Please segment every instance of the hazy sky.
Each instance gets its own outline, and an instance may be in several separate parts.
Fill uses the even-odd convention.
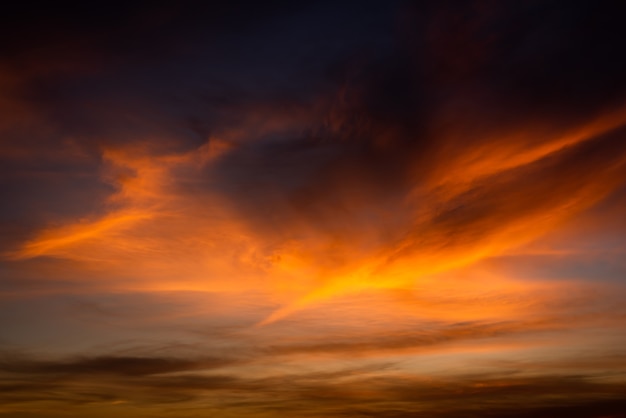
[[[15,5],[3,11],[0,38],[0,418],[117,417],[121,418],[418,417],[626,417],[626,3],[619,1],[430,1],[212,2],[84,2],[80,5]]]

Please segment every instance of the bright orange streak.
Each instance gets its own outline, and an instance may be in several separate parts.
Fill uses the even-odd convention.
[[[461,193],[475,180],[536,162],[567,147],[573,146],[593,139],[598,136],[623,126],[626,120],[626,109],[618,109],[595,119],[588,123],[568,129],[560,134],[551,133],[549,128],[531,128],[512,133],[508,132],[498,133],[496,137],[484,141],[484,145],[470,149],[462,149],[463,153],[455,158],[451,157],[448,165],[442,165],[441,170],[437,171],[430,187],[444,186],[445,191],[450,195]],[[456,139],[464,137],[464,132],[453,131],[445,135]]]
[[[438,230],[429,224],[430,219],[426,218],[423,228],[418,222],[417,231],[391,248],[386,248],[377,255],[366,257],[356,254],[348,266],[344,266],[337,271],[319,271],[317,281],[322,284],[268,316],[258,325],[266,325],[281,319],[303,308],[339,295],[371,289],[384,289],[410,286],[425,277],[470,265],[485,258],[498,255],[532,241],[553,230],[565,220],[596,203],[617,187],[622,181],[609,171],[598,175],[592,182],[569,196],[564,196],[558,204],[544,207],[540,203],[528,213],[506,214],[511,208],[493,208],[495,221],[481,225],[482,230],[472,231],[475,237],[461,237],[461,242],[449,244],[451,237],[444,235],[458,233],[453,230]],[[442,180],[443,194],[449,199],[462,193],[478,177],[491,176],[515,167],[531,164],[567,147],[590,140],[601,134],[621,126],[624,120],[623,112],[618,112],[595,121],[574,131],[569,135],[538,146],[520,155],[511,152],[513,148],[506,146],[494,150],[481,159],[478,155],[471,156],[452,172],[452,176]],[[501,225],[495,225],[498,210],[504,213]],[[453,179],[461,183],[444,184]],[[307,259],[317,259],[308,255]],[[294,271],[295,277],[300,272]]]
[[[78,242],[103,235],[111,230],[120,228],[129,227],[135,223],[142,220],[150,219],[152,215],[148,213],[136,212],[129,212],[125,213],[115,213],[93,222],[80,223],[75,225],[70,225],[56,229],[50,230],[43,233],[36,239],[27,243],[18,251],[8,254],[7,258],[15,260],[31,258],[45,255],[54,254],[63,249]]]
[[[160,200],[164,197],[165,193],[163,189],[169,163],[176,162],[176,158],[169,157],[155,163],[148,158],[137,157],[132,154],[118,150],[105,150],[102,157],[111,167],[110,172],[105,173],[105,178],[117,186],[119,191],[109,197],[108,201],[121,207],[93,221],[82,220],[77,223],[46,230],[37,237],[18,250],[6,255],[10,259],[24,259],[53,254],[58,255],[64,250],[83,241],[96,238],[104,238],[109,232],[134,226],[138,221],[150,219],[156,216],[156,209]]]

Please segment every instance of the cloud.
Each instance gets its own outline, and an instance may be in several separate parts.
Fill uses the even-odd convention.
[[[351,356],[359,356],[374,355],[383,356],[390,353],[407,351],[411,353],[428,352],[441,352],[447,347],[454,350],[454,345],[460,343],[476,344],[502,341],[509,337],[552,331],[557,324],[538,321],[534,323],[483,323],[449,324],[434,326],[434,329],[423,329],[416,331],[395,332],[377,335],[371,332],[366,336],[352,335],[348,338],[335,337],[330,341],[315,342],[308,340],[300,345],[296,344],[277,344],[269,348],[269,354],[280,355],[302,354],[306,355],[325,354],[333,354]]]
[[[579,35],[576,28],[600,12],[582,2],[560,18],[557,5],[483,6],[472,3],[457,9],[433,5],[406,9],[408,19],[425,24],[406,27],[383,41],[393,48],[368,43],[359,69],[345,62],[318,93],[301,96],[229,92],[230,105],[208,95],[212,116],[198,117],[204,106],[182,106],[184,115],[172,113],[167,100],[146,101],[151,86],[122,92],[128,74],[94,73],[72,68],[77,77],[96,77],[114,89],[85,90],[78,95],[24,96],[53,135],[72,133],[90,161],[99,163],[100,179],[92,179],[115,190],[97,203],[98,209],[31,234],[31,239],[6,254],[13,260],[50,256],[95,263],[139,276],[151,271],[184,270],[178,289],[199,288],[198,276],[240,275],[243,288],[263,282],[278,290],[293,285],[294,300],[266,319],[266,323],[328,298],[369,289],[407,287],[427,276],[461,268],[492,256],[498,256],[545,235],[624,186],[623,124],[626,116],[618,95],[596,95],[581,84],[596,71],[613,80],[612,90],[623,89],[616,72],[604,72],[613,56],[610,49],[585,46],[578,53],[553,40]],[[590,43],[612,44],[619,25],[608,17],[604,25],[584,27]],[[170,250],[172,238],[197,248],[186,251],[185,264],[202,264],[194,273],[175,260],[165,263],[159,254]],[[564,76],[561,89],[544,84],[541,70],[546,67]],[[51,103],[69,103],[68,120],[50,117]],[[20,84],[20,92],[37,87],[35,71]],[[44,78],[43,85],[63,86],[67,78]],[[539,10],[546,16],[546,23],[530,25]],[[211,256],[200,248],[217,246],[222,247]],[[123,97],[128,102],[114,108],[107,104]],[[596,64],[589,66],[583,54],[594,55]],[[534,104],[545,96],[546,102],[538,113]],[[504,24],[516,20],[526,32]],[[142,258],[140,271],[128,258]],[[83,113],[88,125],[73,122]],[[153,30],[169,32],[169,22]],[[564,62],[577,71],[565,71]],[[219,11],[230,17],[230,8]],[[249,31],[256,26],[244,22]]]
[[[263,410],[273,413],[281,410],[300,411],[306,416],[321,416],[326,413],[335,416],[411,416],[417,413],[427,413],[442,417],[451,417],[466,414],[480,414],[486,416],[546,416],[550,413],[572,411],[582,417],[621,413],[623,384],[592,375],[526,376],[520,370],[505,374],[458,375],[453,378],[414,376],[401,373],[395,368],[344,369],[336,373],[314,372],[277,377],[257,378],[225,374],[198,374],[198,370],[206,370],[206,364],[165,358],[98,357],[70,362],[49,363],[17,362],[18,366],[5,367],[3,381],[0,386],[6,406],[37,402],[58,402],[66,408],[76,408],[89,403],[116,405],[121,414],[127,406],[145,404],[170,410],[176,416],[185,416],[186,405],[201,409],[207,400],[217,412],[237,411],[244,416],[253,416]],[[238,395],[243,391],[249,394],[245,401]],[[25,382],[19,375],[30,378]]]
[[[195,370],[210,369],[230,364],[226,359],[204,359],[196,361],[191,361],[180,359],[145,357],[102,356],[104,357],[83,358],[63,363],[55,362],[12,362],[3,364],[2,371],[21,374],[29,374],[81,376],[87,375],[91,376],[100,375],[125,376],[141,376]]]
[[[2,344],[16,348],[0,360],[0,416],[233,416],[387,417],[432,416],[618,416],[624,408],[623,356],[614,352],[623,345],[623,217],[626,185],[626,62],[622,49],[624,5],[573,0],[565,7],[557,1],[501,2],[363,2],[357,7],[346,2],[236,4],[132,5],[102,4],[66,12],[56,7],[18,11],[13,22],[0,27],[10,45],[0,62],[0,194],[0,251]]]

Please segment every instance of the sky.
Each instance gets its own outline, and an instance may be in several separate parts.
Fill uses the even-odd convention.
[[[626,418],[626,105],[625,2],[616,1],[391,1],[141,2],[93,1],[80,4],[12,5],[4,9],[0,29],[0,418],[205,418],[531,417]]]

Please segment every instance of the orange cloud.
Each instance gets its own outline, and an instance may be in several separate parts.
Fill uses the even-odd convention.
[[[364,290],[412,286],[429,276],[458,269],[486,258],[503,254],[558,229],[560,225],[598,202],[622,185],[626,170],[626,154],[621,143],[623,116],[619,112],[574,129],[574,133],[549,141],[539,141],[535,149],[531,144],[502,141],[504,145],[487,141],[492,149],[476,150],[465,159],[446,161],[444,175],[428,186],[418,183],[409,202],[389,209],[403,219],[408,210],[410,221],[399,229],[396,239],[384,241],[368,253],[358,252],[360,240],[371,240],[367,230],[380,228],[380,233],[392,232],[385,223],[372,219],[373,225],[364,225],[361,230],[343,236],[331,235],[324,248],[314,238],[285,255],[279,266],[288,270],[295,276],[310,274],[317,275],[311,281],[319,284],[304,296],[275,312],[262,323],[270,323],[308,305],[337,295]],[[526,150],[521,155],[513,151],[518,148]]]
[[[554,230],[566,220],[598,202],[622,184],[626,154],[616,139],[623,119],[619,111],[571,129],[553,139],[536,140],[528,133],[508,135],[509,141],[485,140],[483,146],[436,164],[425,182],[415,179],[388,203],[378,192],[359,183],[340,183],[327,190],[330,200],[311,201],[317,208],[290,209],[280,228],[290,234],[258,228],[232,206],[230,199],[211,186],[212,166],[222,163],[245,147],[233,139],[241,134],[224,135],[231,140],[212,139],[195,150],[180,152],[150,149],[146,143],[103,149],[103,179],[117,189],[103,204],[104,214],[47,230],[8,255],[12,260],[51,256],[104,263],[151,280],[152,289],[235,289],[258,288],[275,293],[286,304],[260,323],[266,325],[305,307],[346,293],[417,286],[430,276],[455,271],[489,257],[503,254]],[[273,209],[280,215],[288,207],[278,201]],[[178,242],[179,254],[172,252],[172,242]],[[165,279],[169,274],[178,276],[177,280]],[[170,255],[167,260],[161,257],[167,251]]]

